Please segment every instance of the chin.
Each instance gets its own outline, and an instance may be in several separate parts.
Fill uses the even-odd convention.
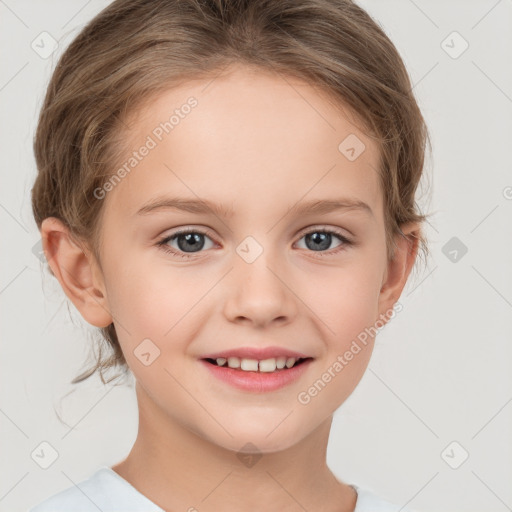
[[[290,448],[299,442],[308,435],[308,432],[298,432],[298,425],[285,424],[287,420],[283,421],[283,418],[287,415],[281,415],[278,419],[261,423],[253,419],[251,422],[244,422],[240,424],[231,421],[228,430],[231,436],[224,431],[219,435],[211,437],[211,431],[207,437],[208,441],[228,450],[235,452],[238,454],[246,453],[261,454],[274,453],[286,450]],[[297,421],[296,417],[293,421]]]

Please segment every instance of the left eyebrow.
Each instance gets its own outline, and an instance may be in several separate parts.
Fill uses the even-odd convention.
[[[198,214],[213,214],[217,216],[230,218],[234,216],[233,209],[223,205],[219,205],[206,200],[199,200],[174,197],[170,198],[166,197],[157,197],[144,205],[137,211],[137,215],[146,215],[157,210],[175,209]],[[313,200],[306,202],[301,202],[288,209],[287,214],[291,213],[295,215],[314,214],[324,214],[340,210],[350,210],[359,211],[374,216],[374,213],[368,204],[356,198],[341,198],[343,199]]]
[[[363,201],[356,198],[343,198],[339,199],[319,200],[313,200],[305,202],[301,202],[290,208],[288,212],[296,215],[311,214],[326,214],[334,211],[343,210],[350,211],[350,210],[362,212],[374,217],[374,213],[369,205]]]

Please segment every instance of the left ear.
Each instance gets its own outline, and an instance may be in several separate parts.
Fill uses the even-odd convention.
[[[394,258],[388,262],[379,297],[379,314],[383,314],[390,310],[400,297],[414,264],[418,252],[419,244],[420,225],[417,223],[409,223],[401,226],[401,230],[405,236],[398,234],[395,237],[396,245]]]

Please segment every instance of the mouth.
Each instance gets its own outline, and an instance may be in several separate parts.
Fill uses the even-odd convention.
[[[303,364],[307,361],[314,359],[311,357],[300,358],[292,357],[284,357],[270,358],[261,360],[255,359],[234,357],[204,358],[203,360],[214,366],[222,368],[229,368],[240,371],[245,372],[272,373],[285,371]]]
[[[259,359],[232,357],[203,358],[199,360],[203,365],[216,380],[242,391],[253,393],[264,393],[278,390],[298,381],[307,370],[314,358],[310,357],[282,357]]]

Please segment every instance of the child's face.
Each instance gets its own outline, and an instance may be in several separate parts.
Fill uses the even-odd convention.
[[[160,95],[132,120],[126,136],[130,149],[120,167],[137,151],[137,164],[104,198],[101,259],[105,293],[125,357],[138,382],[140,406],[153,422],[170,420],[219,445],[238,451],[249,440],[263,452],[289,448],[324,423],[355,388],[367,367],[373,345],[371,337],[360,335],[393,307],[404,283],[380,292],[390,274],[386,254],[382,195],[377,174],[378,151],[373,142],[307,84],[241,68],[228,77],[190,83]],[[261,392],[242,390],[214,376],[202,358],[211,353],[246,347],[274,346],[300,352],[314,358],[298,379],[274,391]],[[179,197],[191,201],[202,199],[232,210],[233,216],[161,208],[142,215],[139,210],[152,201]],[[354,200],[365,202],[370,209],[345,209],[322,213],[294,213],[289,209],[313,201]],[[338,148],[343,140],[355,134],[367,148],[352,162]],[[184,228],[209,235],[169,240],[166,247],[182,254],[170,253],[156,243]],[[306,232],[336,231],[354,243],[345,245],[333,234],[330,242],[319,234],[306,238]],[[176,113],[172,132],[156,129]],[[146,338],[153,342],[142,346],[150,355],[140,356],[140,345]],[[150,365],[142,362],[155,357],[153,343],[161,353]],[[192,96],[198,105],[182,108]],[[323,384],[316,393],[309,389],[321,380]],[[343,355],[352,348],[353,357],[349,362]]]

